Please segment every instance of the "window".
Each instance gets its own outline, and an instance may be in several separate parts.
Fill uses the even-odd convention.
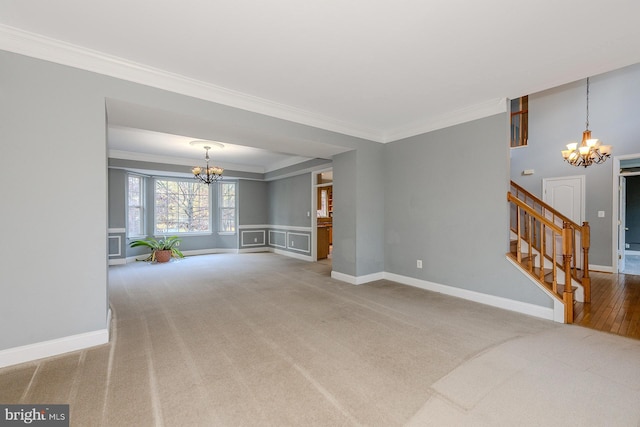
[[[520,98],[511,100],[511,148],[515,147],[526,146],[528,142],[528,95]]]
[[[209,187],[205,184],[190,180],[155,179],[155,185],[154,198],[155,234],[202,233],[210,233],[210,208]]]
[[[144,182],[143,177],[138,175],[128,174],[127,199],[127,236],[137,237],[144,235],[144,193],[143,195]]]
[[[235,233],[236,229],[236,183],[226,183],[219,182],[219,233]]]

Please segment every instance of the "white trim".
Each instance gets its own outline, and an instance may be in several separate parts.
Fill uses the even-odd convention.
[[[190,159],[177,157],[144,153],[132,152],[121,150],[110,150],[108,152],[108,158],[146,162],[186,166],[193,167],[194,160]],[[266,172],[264,167],[259,166],[241,165],[236,163],[220,162],[216,161],[216,165],[222,167],[227,170],[264,174]],[[194,177],[190,171],[187,171],[183,173],[179,173],[180,176],[189,177]],[[225,173],[225,177],[227,177],[228,173]]]
[[[309,227],[297,226],[286,226],[276,225],[272,225],[268,228],[279,230],[293,231],[310,232],[312,231],[312,229],[309,225]]]
[[[120,256],[122,255],[121,251],[122,243],[122,236],[118,235],[114,236],[108,236],[108,240],[111,239],[117,239],[117,245],[118,249],[116,253],[109,253],[108,255],[109,257],[116,256]]]
[[[240,230],[247,229],[266,229],[271,227],[270,225],[262,224],[252,224],[250,225],[238,225],[238,229]]]
[[[5,25],[0,25],[0,49],[9,51],[114,77],[229,106],[347,135],[380,142],[380,131],[347,123],[335,118],[322,115],[222,87],[110,55]]]
[[[640,159],[640,153],[636,153],[634,154],[630,154],[613,156],[612,160],[613,164],[612,171],[612,219],[611,223],[612,227],[612,266],[610,272],[615,273],[619,272],[618,256],[619,246],[618,230],[620,217],[619,210],[619,203],[620,205],[619,195],[620,175],[626,175],[620,173],[620,160],[636,159]]]
[[[625,250],[625,255],[640,255],[640,251],[632,250]]]
[[[530,276],[529,272],[525,271],[525,269],[510,257],[507,256],[506,259],[519,270],[529,280],[546,294],[550,297],[553,303],[552,316],[549,320],[552,320],[559,323],[564,323],[564,319],[565,307],[564,303],[559,296],[542,286]],[[576,300],[583,302],[584,300],[584,290],[581,284],[578,291],[582,293],[581,299],[578,299],[576,294]]]
[[[182,251],[185,256],[192,256],[213,254],[224,253],[239,253],[239,250],[234,248],[214,248],[210,249],[205,249]],[[126,263],[126,264],[139,261],[141,262],[145,260],[149,255],[149,253],[127,257],[124,263],[119,260],[113,260],[119,262],[112,264],[110,263],[109,265],[123,264]]]
[[[290,226],[282,225],[260,224],[248,224],[246,225],[238,225],[238,229],[242,230],[243,229],[264,229],[277,230],[294,231],[311,232],[313,227],[301,226]]]
[[[27,362],[80,350],[108,343],[109,341],[109,327],[107,323],[107,328],[94,331],[27,345],[8,349],[0,351],[0,368]],[[107,322],[110,318],[110,311],[108,312]]]
[[[115,265],[123,265],[128,263],[128,262],[127,258],[121,258],[117,259],[111,259],[108,261],[108,265],[110,266]]]
[[[382,129],[356,125],[342,120],[276,102],[212,84],[97,51],[5,25],[0,25],[0,49],[73,67],[209,101],[309,126],[381,143],[390,142],[500,113],[507,111],[506,98],[493,99],[482,103],[446,113],[424,121],[415,122],[386,133]]]
[[[126,228],[108,228],[108,234],[125,233],[126,233]]]
[[[470,106],[454,111],[449,112],[423,121],[417,122],[404,126],[384,135],[381,141],[387,143],[437,130],[478,119],[487,117],[507,111],[507,102],[506,98],[495,98],[482,103]]]
[[[253,253],[270,252],[274,252],[271,248],[264,246],[260,247],[254,248],[246,248],[240,249],[239,248],[238,253]]]
[[[540,318],[562,322],[564,321],[564,306],[559,300],[561,311],[559,312],[554,298],[554,308],[544,307],[532,304],[464,289],[440,284],[410,277],[387,272],[383,272],[375,273],[363,276],[353,276],[335,271],[331,271],[331,278],[348,283],[358,285],[380,280],[389,280],[398,283],[467,300]]]
[[[487,294],[477,292],[465,289],[449,286],[427,281],[385,272],[384,278],[392,281],[430,291],[436,292],[455,297],[499,308],[549,320],[554,320],[554,309]]]
[[[611,266],[603,266],[599,265],[589,264],[589,269],[593,271],[604,272],[609,273],[613,273],[613,267]]]
[[[336,271],[332,271],[330,276],[334,279],[342,281],[351,284],[355,285],[359,285],[367,283],[385,279],[385,274],[387,273],[382,272],[374,273],[362,276],[353,276],[342,273]]]
[[[274,253],[280,255],[287,256],[289,257],[312,262],[313,260],[311,256],[304,255],[293,252],[288,251],[274,248],[268,248]]]

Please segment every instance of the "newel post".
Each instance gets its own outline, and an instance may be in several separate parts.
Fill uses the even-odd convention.
[[[586,303],[590,302],[591,292],[591,287],[590,289],[591,281],[589,271],[589,260],[590,238],[590,227],[588,222],[583,222],[582,229],[582,240],[583,262],[583,273],[582,282],[584,290],[584,300]]]
[[[571,225],[567,222],[563,223],[562,237],[563,259],[563,266],[565,274],[565,282],[564,286],[563,299],[565,307],[565,315],[564,319],[565,323],[573,323],[573,311],[574,299],[571,276],[571,264],[573,243],[572,240],[573,233],[572,232]]]

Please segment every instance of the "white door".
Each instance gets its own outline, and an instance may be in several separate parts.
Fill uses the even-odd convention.
[[[570,219],[578,225],[582,225],[585,215],[585,175],[580,176],[552,178],[543,179],[543,201]],[[579,255],[576,260],[577,267],[581,269],[581,258]],[[580,251],[581,245],[580,240],[576,240],[576,251]]]
[[[618,223],[618,272],[624,272],[625,268],[625,256],[626,240],[625,242],[626,226],[626,180],[625,176],[619,176],[619,191],[618,198],[619,196]]]

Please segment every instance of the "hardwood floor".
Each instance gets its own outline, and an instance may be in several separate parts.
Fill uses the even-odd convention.
[[[574,308],[575,312],[574,324],[636,339],[640,339],[640,275],[632,275],[591,272],[592,282],[592,303],[576,303]]]

